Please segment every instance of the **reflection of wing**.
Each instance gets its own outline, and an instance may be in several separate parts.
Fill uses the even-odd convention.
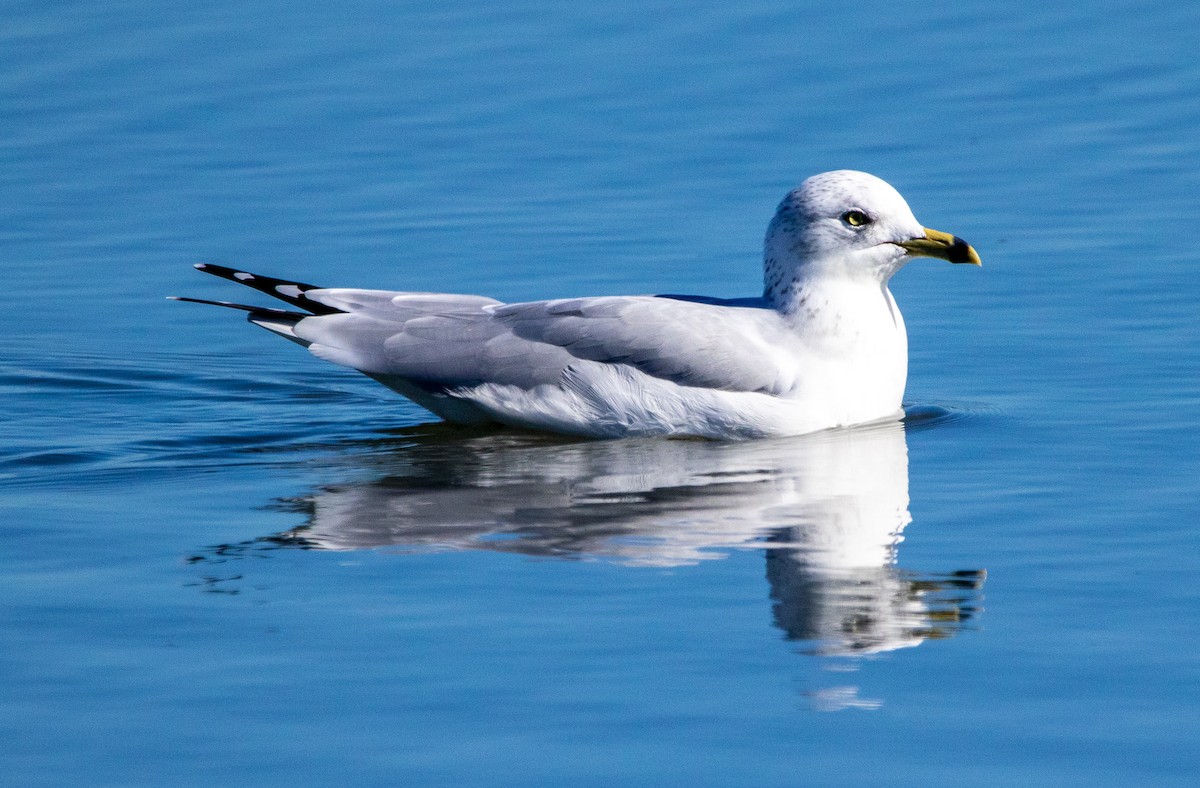
[[[503,305],[489,299],[440,295],[344,290],[312,290],[306,298],[346,311],[303,320],[294,330],[318,356],[377,375],[388,375],[445,389],[487,383],[524,388],[560,383],[570,365],[584,360],[627,366],[648,375],[682,385],[737,391],[779,393],[782,355],[770,348],[768,340],[784,332],[776,312],[751,307],[731,308],[658,297],[606,297]]]
[[[764,545],[768,536],[784,532],[783,547],[801,552],[811,570],[890,566],[901,529],[909,522],[906,449],[902,425],[894,423],[794,438],[741,444],[649,439],[591,443],[535,443],[500,446],[483,439],[473,451],[459,443],[451,453],[434,444],[425,455],[417,445],[397,455],[403,466],[379,468],[375,481],[327,488],[308,498],[309,523],[303,537],[328,550],[384,546],[491,549],[522,552],[606,556],[624,561],[659,564],[687,563],[706,555],[720,555],[721,548]]]
[[[296,533],[308,542],[326,549],[357,549],[388,545],[408,549],[484,549],[536,555],[599,556],[633,564],[676,565],[722,556],[721,548],[759,545],[773,526],[763,510],[793,491],[794,479],[784,479],[756,462],[755,452],[727,452],[727,445],[689,441],[628,440],[616,442],[538,446],[501,451],[485,469],[473,469],[461,458],[428,458],[371,482],[327,488],[303,502],[311,524]]]
[[[959,589],[953,576],[921,577],[900,572],[894,565],[902,530],[909,521],[907,451],[902,424],[890,423],[781,440],[734,443],[650,439],[567,443],[511,435],[407,443],[401,451],[369,453],[368,481],[322,489],[294,503],[308,518],[307,524],[270,541],[338,551],[382,547],[406,550],[487,550],[546,556],[607,558],[629,564],[669,566],[722,557],[731,549],[765,548],[775,622],[789,638],[815,642],[813,649],[826,654],[872,653],[917,644],[926,638],[952,634],[971,613],[971,591]]]

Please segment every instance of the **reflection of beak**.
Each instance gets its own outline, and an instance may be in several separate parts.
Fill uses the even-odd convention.
[[[926,236],[898,243],[914,257],[932,257],[946,260],[952,263],[981,265],[980,257],[969,244],[957,236],[928,228],[924,228]]]

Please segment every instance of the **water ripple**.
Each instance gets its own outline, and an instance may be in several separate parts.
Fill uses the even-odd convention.
[[[303,462],[319,456],[334,464],[359,463],[366,456],[393,463],[406,452],[427,460],[443,453],[459,458],[464,451],[501,452],[517,447],[559,447],[579,440],[496,428],[470,429],[429,422],[430,415],[349,371],[315,365],[305,356],[272,355],[268,368],[263,359],[230,353],[157,353],[134,358],[89,355],[64,351],[36,356],[27,350],[0,367],[0,389],[10,400],[2,417],[13,436],[0,452],[0,485],[43,487],[65,484],[103,484],[135,474],[175,474],[219,466]],[[1003,415],[998,408],[976,404],[919,404],[909,405],[904,422],[908,431],[957,426]],[[45,438],[74,435],[74,444]],[[56,408],[45,408],[46,397],[54,398]]]
[[[917,404],[906,404],[904,422],[907,428],[912,431],[942,427],[959,426],[999,418],[1006,415],[1002,409],[996,406],[976,403],[962,404],[919,403]]]

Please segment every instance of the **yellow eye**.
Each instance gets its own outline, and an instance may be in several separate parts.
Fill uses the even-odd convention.
[[[866,214],[859,210],[850,210],[841,215],[842,221],[853,227],[860,227],[868,224],[873,220]]]

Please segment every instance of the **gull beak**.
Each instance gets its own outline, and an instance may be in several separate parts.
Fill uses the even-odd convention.
[[[932,257],[946,260],[952,263],[981,265],[980,257],[974,249],[962,239],[951,234],[924,227],[925,236],[897,243],[913,257]]]

